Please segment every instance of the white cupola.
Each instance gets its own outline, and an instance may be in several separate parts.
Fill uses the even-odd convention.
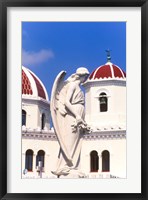
[[[112,63],[111,60],[110,54],[108,54],[108,56],[107,63],[96,68],[90,75],[87,81],[84,85],[85,89],[85,112],[86,122],[92,126],[97,128],[104,127],[108,127],[113,128],[118,125],[119,126],[124,127],[127,125],[125,124],[126,118],[126,73],[118,66]]]
[[[31,129],[44,130],[48,130],[50,127],[49,121],[50,115],[50,108],[48,95],[46,89],[44,85],[41,81],[32,71],[27,68],[23,66],[22,69],[22,125],[24,130],[26,128]]]

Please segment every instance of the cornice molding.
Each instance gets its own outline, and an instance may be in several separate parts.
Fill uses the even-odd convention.
[[[38,99],[36,98],[26,98],[22,96],[22,105],[25,104],[34,104],[39,105],[50,106],[50,102],[38,97]]]
[[[121,130],[123,131],[115,131],[95,132],[87,134],[84,134],[83,137],[84,140],[95,140],[106,139],[104,140],[109,139],[126,139],[126,131],[124,130],[125,131]],[[22,131],[22,139],[28,139],[45,140],[49,140],[53,141],[52,140],[56,141],[57,139],[56,135],[52,132],[50,131],[46,132],[42,131],[38,132],[40,131]]]
[[[86,87],[86,89],[90,87],[106,86],[111,86],[112,85],[117,86],[121,86],[126,87],[126,80],[121,80],[117,79],[119,80],[115,79],[108,79],[102,80],[104,79],[101,80],[89,81],[84,84],[83,85],[85,89]]]
[[[124,130],[125,131],[121,130],[123,131],[111,131],[99,132],[95,132],[88,134],[86,134],[82,137],[86,140],[95,140],[106,139],[104,140],[108,139],[106,140],[113,139],[126,139],[126,131]]]
[[[26,132],[22,131],[22,139],[28,139],[43,140],[47,140],[56,141],[57,139],[56,135],[52,133],[44,133],[32,132],[24,131]]]

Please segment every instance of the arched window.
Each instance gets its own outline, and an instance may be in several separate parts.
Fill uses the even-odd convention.
[[[45,122],[46,118],[44,113],[43,112],[41,119],[41,129],[43,130],[45,127]]]
[[[110,155],[109,151],[105,150],[102,152],[102,171],[105,172],[109,172],[110,170]]]
[[[26,126],[26,111],[24,110],[22,110],[22,127],[23,125]]]
[[[33,151],[29,149],[29,150],[26,151],[25,162],[25,169],[29,170],[27,171],[32,171],[33,167]]]
[[[91,151],[90,156],[90,171],[93,172],[98,172],[99,166],[99,159],[97,151]]]
[[[39,150],[36,157],[36,166],[38,166],[40,160],[41,162],[42,160],[42,167],[44,167],[44,162],[45,152],[43,150]]]
[[[100,112],[106,112],[108,109],[108,101],[106,93],[105,94],[104,92],[99,95],[100,108]]]

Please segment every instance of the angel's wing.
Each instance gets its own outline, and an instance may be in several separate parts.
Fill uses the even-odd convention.
[[[67,149],[65,145],[61,134],[60,125],[61,121],[60,123],[58,116],[59,114],[64,116],[66,113],[65,107],[64,104],[64,96],[65,98],[64,92],[65,88],[65,84],[64,80],[66,73],[65,71],[61,71],[57,76],[54,82],[52,89],[51,96],[50,107],[51,113],[54,129],[58,139],[60,146],[70,165],[74,165],[72,164],[72,160]]]

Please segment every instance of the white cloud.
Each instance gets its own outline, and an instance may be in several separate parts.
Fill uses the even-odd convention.
[[[37,52],[31,51],[29,51],[23,50],[22,53],[22,64],[25,66],[33,64],[36,64],[37,65],[42,63],[54,57],[54,55],[52,51],[50,50],[43,49]]]

